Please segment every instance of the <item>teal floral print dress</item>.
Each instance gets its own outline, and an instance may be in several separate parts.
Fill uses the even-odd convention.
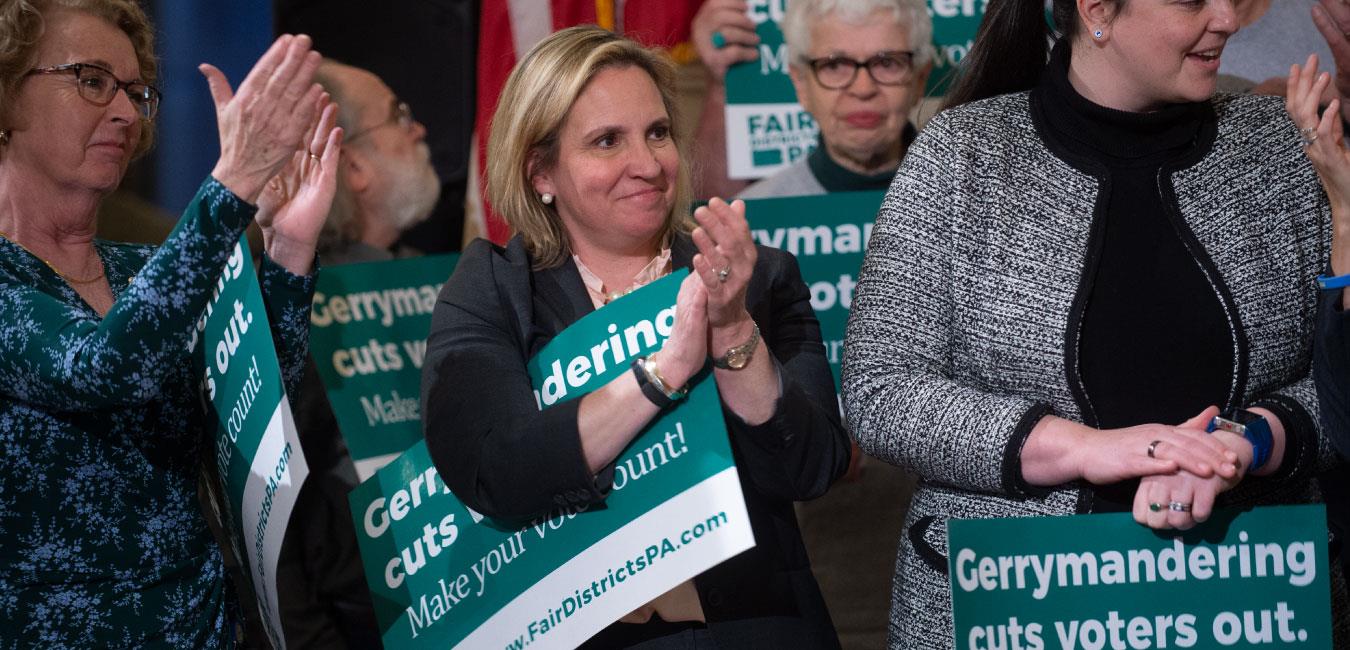
[[[139,647],[210,648],[232,647],[235,605],[219,552],[196,498],[199,472],[210,445],[207,415],[187,347],[192,329],[229,254],[256,211],[214,179],[206,180],[175,229],[160,248],[95,241],[116,302],[102,319],[43,262],[12,242],[0,238],[0,648]],[[299,277],[264,259],[260,279],[287,391],[294,396],[305,361],[313,276]]]

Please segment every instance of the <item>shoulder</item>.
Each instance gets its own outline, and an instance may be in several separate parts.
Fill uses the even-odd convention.
[[[824,190],[811,171],[806,158],[804,157],[773,174],[754,183],[735,197],[742,199],[754,199],[823,194]]]
[[[976,141],[980,138],[1005,139],[1022,131],[1033,128],[1030,111],[1031,93],[1025,91],[992,97],[943,110],[933,117],[920,132],[916,140],[916,145],[921,141],[939,138],[961,141]]]
[[[905,178],[921,183],[930,183],[934,178],[949,177],[966,168],[973,172],[983,168],[1000,169],[1014,163],[1020,168],[1049,154],[1042,145],[1031,115],[1031,92],[1021,92],[989,98],[940,111],[924,126],[905,155],[898,178]]]
[[[1227,167],[1236,165],[1264,171],[1281,170],[1286,173],[1297,172],[1301,184],[1316,174],[1302,146],[1299,128],[1287,114],[1282,97],[1221,93],[1214,96],[1211,103],[1217,120],[1216,141],[1208,163]],[[1272,179],[1281,183],[1290,179],[1284,176],[1277,176]]]
[[[439,302],[463,308],[475,312],[481,312],[485,307],[500,305],[500,294],[510,294],[529,289],[532,261],[521,238],[517,236],[512,238],[504,247],[485,239],[475,239],[464,248],[453,272],[441,290]]]

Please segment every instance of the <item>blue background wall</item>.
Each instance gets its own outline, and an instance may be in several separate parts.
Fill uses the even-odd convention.
[[[154,202],[176,218],[213,166],[219,154],[219,141],[213,105],[204,78],[197,69],[197,64],[208,62],[220,68],[236,87],[272,40],[272,13],[270,0],[158,0],[150,6],[156,26],[161,69],[159,86],[165,95],[157,125],[157,144],[152,152],[154,173]]]

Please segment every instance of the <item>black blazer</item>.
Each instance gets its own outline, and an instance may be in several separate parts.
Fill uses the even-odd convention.
[[[1343,458],[1350,459],[1350,316],[1341,309],[1341,291],[1325,291],[1320,299],[1317,333],[1313,349],[1313,373],[1321,405],[1322,430],[1338,449]]]
[[[470,243],[440,295],[434,312],[423,369],[422,396],[424,431],[431,457],[450,488],[465,504],[488,516],[516,519],[544,513],[559,504],[603,502],[613,481],[613,466],[592,477],[583,457],[577,425],[578,399],[538,411],[525,363],[560,331],[595,309],[572,259],[557,268],[535,270],[519,236],[502,248],[480,239]],[[719,641],[804,647],[838,647],[836,635],[811,571],[791,502],[819,497],[846,470],[851,446],[843,428],[818,324],[793,255],[762,246],[747,294],[748,307],[781,370],[783,392],[773,417],[761,426],[750,426],[723,409],[757,546],[698,576],[695,581],[710,630]],[[696,250],[688,236],[677,236],[672,246],[673,267],[688,267]]]

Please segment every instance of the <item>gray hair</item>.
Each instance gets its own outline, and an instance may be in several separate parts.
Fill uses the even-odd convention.
[[[356,217],[355,199],[343,173],[338,172],[335,194],[328,215],[320,232],[317,248],[321,255],[345,246],[361,239],[360,224]],[[338,77],[339,68],[351,67],[331,59],[325,59],[316,73],[316,80],[329,94],[332,102],[338,105],[337,125],[349,134],[361,121],[353,102],[345,101],[349,96],[348,91]]]
[[[811,48],[811,26],[817,20],[831,14],[838,19],[851,24],[861,24],[876,10],[889,10],[895,21],[908,27],[910,44],[914,51],[914,64],[916,68],[926,65],[933,59],[935,52],[932,42],[933,25],[924,0],[789,0],[786,13],[781,24],[784,39],[792,56],[803,62]]]

